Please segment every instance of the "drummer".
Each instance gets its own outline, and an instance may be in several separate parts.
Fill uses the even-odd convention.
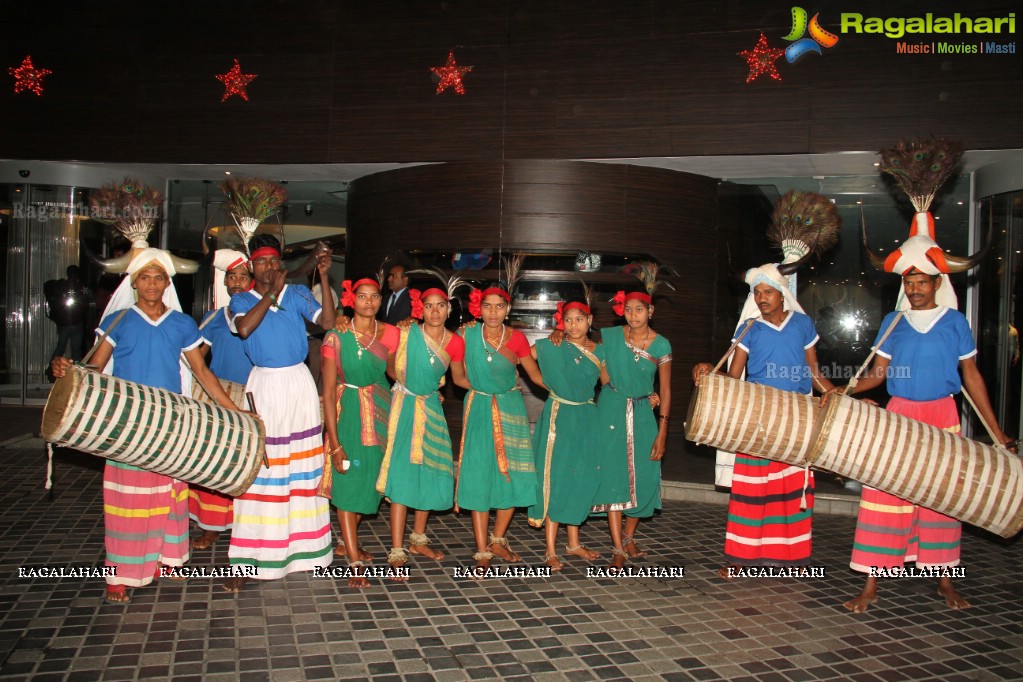
[[[218,378],[245,386],[253,365],[245,353],[241,339],[230,330],[228,306],[231,296],[249,290],[252,286],[252,278],[245,253],[230,249],[218,249],[214,254],[213,310],[207,315],[200,326],[204,342],[200,348],[205,358],[213,349],[213,357],[209,364],[211,370]],[[190,486],[189,501],[189,514],[203,532],[191,541],[191,549],[206,549],[216,543],[221,532],[231,529],[233,499],[199,486]]]
[[[135,291],[138,300],[122,315],[111,313],[100,322],[100,330],[106,334],[91,359],[94,366],[103,367],[113,358],[113,376],[137,383],[180,393],[183,389],[178,357],[183,353],[197,378],[222,407],[237,409],[207,366],[199,349],[203,341],[194,320],[180,311],[171,281],[176,269],[167,251],[148,247],[136,255],[127,269],[131,288]],[[108,459],[104,469],[104,505],[106,566],[114,567],[115,574],[107,577],[106,602],[125,603],[131,601],[127,588],[146,586],[156,577],[172,577],[165,567],[181,567],[189,558],[188,529],[188,484],[163,475]],[[55,378],[64,376],[71,359],[55,358],[50,365]]]
[[[308,353],[305,320],[329,331],[335,324],[335,309],[330,305],[321,308],[305,285],[286,284],[287,270],[282,267],[280,243],[273,235],[257,234],[249,242],[254,288],[231,298],[232,321],[254,366],[245,389],[254,395],[256,410],[265,423],[269,471],[262,469],[249,490],[235,499],[233,526],[229,552],[231,567],[254,567],[257,580],[276,579],[297,571],[307,571],[328,566],[333,561],[328,500],[316,495],[323,471],[324,459],[320,405],[315,383],[304,361]],[[316,267],[322,290],[329,290],[330,249],[319,254]],[[249,578],[239,576],[228,579],[225,590],[239,592]]]
[[[975,363],[976,347],[967,319],[958,311],[955,294],[946,275],[941,275],[930,262],[923,259],[902,275],[903,296],[900,301],[905,317],[897,321],[888,338],[882,338],[892,325],[898,312],[889,313],[884,320],[874,347],[878,350],[870,372],[854,386],[853,393],[866,392],[885,383],[891,397],[886,409],[954,433],[961,431],[954,396],[964,385],[999,442],[1015,452],[1016,444],[998,428],[983,379]],[[851,562],[851,569],[869,574],[861,593],[843,605],[853,613],[863,613],[877,597],[877,573],[900,574],[906,562],[915,562],[917,568],[940,572],[937,590],[951,609],[968,608],[969,602],[956,591],[946,569],[960,565],[961,522],[875,489],[863,486]]]
[[[719,569],[718,576],[726,580],[734,578],[740,566],[800,566],[810,563],[812,544],[813,479],[808,469],[737,452],[729,502],[724,553],[727,565]],[[773,263],[748,270],[745,280],[752,288],[742,315],[746,320],[736,332],[738,341],[727,375],[739,379],[745,370],[748,382],[808,395],[814,386],[823,391],[833,388],[832,383],[820,375],[815,347],[819,337],[812,321],[805,315],[791,291],[789,281]],[[693,368],[693,378],[696,383],[714,368],[708,363],[700,363]]]

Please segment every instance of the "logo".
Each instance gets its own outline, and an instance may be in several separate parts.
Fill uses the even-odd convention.
[[[822,48],[830,48],[835,46],[839,40],[838,36],[824,29],[819,22],[819,13],[815,14],[808,22],[808,12],[801,7],[796,6],[792,8],[792,24],[790,33],[782,38],[791,43],[785,50],[785,55],[788,62],[792,64],[805,55],[812,52],[821,55]],[[803,37],[808,33],[810,37]]]

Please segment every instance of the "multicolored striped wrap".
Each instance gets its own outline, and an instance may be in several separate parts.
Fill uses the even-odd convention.
[[[238,496],[248,490],[262,465],[265,449],[265,427],[257,416],[193,400],[166,390],[145,386],[73,365],[53,386],[43,412],[42,435],[47,441],[165,475],[231,496]]]
[[[694,442],[805,467],[810,466],[831,471],[907,501],[1009,538],[1023,529],[1023,461],[1015,455],[843,395],[833,394],[825,409],[819,409],[815,399],[714,374],[704,375],[689,407],[685,434]]]

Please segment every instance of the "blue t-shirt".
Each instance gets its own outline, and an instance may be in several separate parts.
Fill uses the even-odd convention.
[[[192,318],[178,311],[169,310],[158,320],[154,321],[133,305],[106,338],[113,346],[113,376],[145,385],[166,389],[177,393],[181,392],[181,379],[179,367],[179,357],[182,352],[198,347],[202,342],[196,323]],[[115,313],[104,318],[99,325],[101,330],[106,330],[115,317]]]
[[[303,285],[286,285],[278,298],[281,308],[271,306],[256,329],[242,341],[246,353],[254,366],[270,368],[287,367],[303,363],[308,354],[308,343],[305,331],[305,320],[315,323],[321,311],[321,306],[314,298],[309,288]],[[233,318],[232,322],[254,308],[261,299],[261,295],[252,290],[233,295],[230,304],[230,311]]]
[[[749,382],[773,387],[781,390],[806,394],[812,390],[812,374],[806,362],[806,351],[817,343],[818,337],[814,324],[806,314],[792,311],[778,327],[758,317],[738,346],[747,352],[746,378]]]
[[[902,319],[878,350],[878,354],[890,360],[886,382],[887,391],[892,396],[917,401],[930,401],[958,393],[961,389],[961,380],[958,370],[959,362],[976,354],[976,346],[967,319],[957,310],[943,307],[924,334],[916,330],[906,318]],[[885,317],[875,342],[874,347],[888,328],[897,313],[892,311]]]
[[[244,385],[247,381],[253,365],[246,354],[241,338],[231,331],[228,318],[228,310],[226,307],[210,312],[206,319],[211,319],[201,330],[204,341],[212,348],[212,359],[210,363],[210,368],[214,375],[220,378]]]

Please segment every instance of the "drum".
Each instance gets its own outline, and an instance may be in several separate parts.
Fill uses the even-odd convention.
[[[218,379],[225,391],[239,409],[248,409],[248,404],[245,392],[245,386],[225,379]],[[198,381],[193,381],[192,386],[192,398],[197,401],[214,404],[215,402]]]
[[[196,401],[166,390],[146,386],[90,371],[78,366],[71,366],[52,388],[43,412],[42,435],[47,441],[162,474],[231,496],[237,496],[247,491],[257,474],[265,453],[265,429],[261,420],[254,415],[225,409],[213,404]]]
[[[843,395],[834,395],[818,421],[808,459],[814,466],[834,472],[914,503],[1009,538],[1023,529],[1023,462],[1015,455]]]
[[[799,466],[806,465],[806,456],[813,442],[814,419],[819,410],[811,397],[734,379],[721,374],[709,374],[703,377],[690,403],[685,428],[686,439],[731,452],[739,452],[772,459]]]

